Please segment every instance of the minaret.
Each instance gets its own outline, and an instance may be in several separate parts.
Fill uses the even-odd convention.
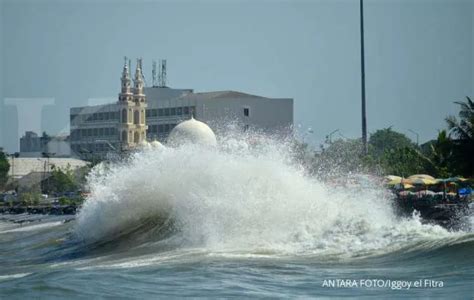
[[[144,94],[144,83],[142,71],[142,63],[141,59],[137,60],[133,92],[132,91],[131,83],[130,64],[129,60],[125,56],[125,62],[122,73],[121,80],[121,92],[117,103],[119,108],[119,114],[120,116],[118,126],[119,139],[124,150],[128,150],[133,148],[146,139],[146,131],[147,129],[145,117],[146,105],[146,97]]]
[[[132,99],[131,86],[131,78],[129,68],[128,64],[127,66],[128,61],[127,57],[124,57],[125,62],[124,65],[121,80],[121,92],[119,95],[119,101],[131,101]]]
[[[136,145],[146,140],[146,133],[147,129],[146,120],[146,107],[147,109],[146,97],[144,93],[144,80],[142,70],[142,58],[137,59],[137,63],[136,67],[134,84],[133,99],[134,103],[133,114],[133,125],[134,123],[133,140],[134,144]]]
[[[145,96],[143,93],[144,83],[142,69],[142,59],[140,58],[141,59],[137,59],[137,64],[135,73],[134,86],[134,100],[137,101],[143,101],[145,100]]]

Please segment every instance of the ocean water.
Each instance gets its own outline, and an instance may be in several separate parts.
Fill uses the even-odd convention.
[[[161,147],[144,149],[124,161],[96,166],[89,178],[91,194],[77,216],[0,215],[0,299],[50,298],[85,298],[116,297],[120,298],[195,297],[265,297],[269,298],[346,297],[450,297],[471,299],[474,294],[474,248],[473,217],[466,217],[464,230],[449,231],[437,225],[425,224],[416,216],[400,217],[394,213],[391,196],[380,187],[350,188],[329,187],[306,174],[304,168],[293,161],[290,148],[286,142],[256,135],[242,137],[231,135],[220,139],[217,149],[187,144],[175,149]]]

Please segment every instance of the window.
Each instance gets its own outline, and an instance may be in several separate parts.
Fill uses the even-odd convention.
[[[164,116],[169,116],[170,114],[169,108],[165,108],[164,111]]]
[[[171,108],[170,111],[170,115],[172,116],[176,115],[176,108]]]
[[[151,113],[151,110],[146,110],[146,116],[147,118],[150,117]]]
[[[135,112],[134,110],[134,124],[140,124],[140,113],[137,109]]]
[[[127,123],[127,111],[128,110],[124,109],[122,111],[122,123]]]
[[[162,109],[158,109],[158,116],[163,116],[164,114],[164,110]]]
[[[164,131],[164,126],[162,125],[158,125],[158,129],[157,127],[158,133],[163,133]]]
[[[158,109],[153,109],[152,112],[152,116],[155,117],[156,117],[158,113]]]
[[[182,115],[182,107],[178,107],[177,109],[176,107],[176,114],[178,115]]]
[[[185,107],[184,106],[183,111],[185,115],[189,114],[189,107]]]
[[[249,117],[249,115],[250,109],[248,108],[244,108],[243,113],[244,111],[244,116]]]

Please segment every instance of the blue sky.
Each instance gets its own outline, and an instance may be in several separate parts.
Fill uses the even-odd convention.
[[[267,1],[100,1],[0,0],[1,27],[0,68],[0,142],[9,151],[17,150],[19,130],[29,129],[31,117],[18,117],[17,99],[29,98],[28,111],[40,120],[41,129],[53,133],[68,130],[69,107],[84,105],[98,98],[116,99],[120,86],[119,79],[124,56],[143,57],[146,77],[151,81],[151,59],[168,59],[168,85],[178,88],[192,88],[198,91],[235,90],[271,97],[291,97],[295,99],[295,122],[304,128],[313,127],[314,133],[308,139],[317,144],[330,132],[337,129],[346,137],[360,137],[360,69],[358,0]],[[444,119],[448,114],[456,114],[457,108],[452,102],[472,94],[473,2],[468,0],[365,0],[367,107],[369,132],[391,126],[415,139],[409,129],[419,133],[421,142],[431,139],[445,126]]]

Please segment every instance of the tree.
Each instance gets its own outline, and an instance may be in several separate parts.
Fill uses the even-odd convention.
[[[7,182],[8,178],[8,174],[10,167],[10,165],[4,152],[2,151],[0,151],[0,188],[4,189],[3,188]]]
[[[425,173],[428,168],[433,164],[416,149],[412,147],[405,147],[403,148],[398,148],[386,149],[382,156],[379,159],[379,163],[381,166],[384,174],[387,175],[391,174],[400,176],[407,177],[414,174]]]
[[[76,183],[74,174],[72,170],[68,167],[64,171],[58,168],[55,168],[52,170],[50,178],[48,178],[48,186],[47,190],[50,192],[63,192],[74,191],[78,188]]]
[[[453,151],[454,158],[456,165],[456,171],[461,175],[468,177],[474,175],[474,102],[468,97],[466,97],[466,102],[453,102],[459,105],[461,109],[458,115],[459,119],[454,116],[448,116],[446,120],[449,130],[449,134],[453,141],[454,146]]]
[[[321,177],[344,175],[350,173],[366,172],[371,169],[371,165],[366,158],[362,155],[363,145],[361,139],[339,139],[329,143],[328,147],[322,147],[320,152],[315,156],[314,160],[312,173],[319,175]]]
[[[370,147],[369,152],[376,157],[380,157],[388,150],[400,149],[407,148],[414,148],[414,145],[410,139],[405,135],[401,133],[395,131],[390,127],[378,130],[370,135],[369,143]]]
[[[450,177],[455,174],[452,173],[453,157],[453,143],[447,133],[445,129],[439,132],[437,139],[429,143],[429,150],[425,154],[431,162],[432,169],[432,174],[437,177],[441,177],[445,178]]]
[[[40,201],[41,195],[40,193],[32,192],[24,192],[19,195],[19,199],[23,206],[24,205],[38,205]]]

